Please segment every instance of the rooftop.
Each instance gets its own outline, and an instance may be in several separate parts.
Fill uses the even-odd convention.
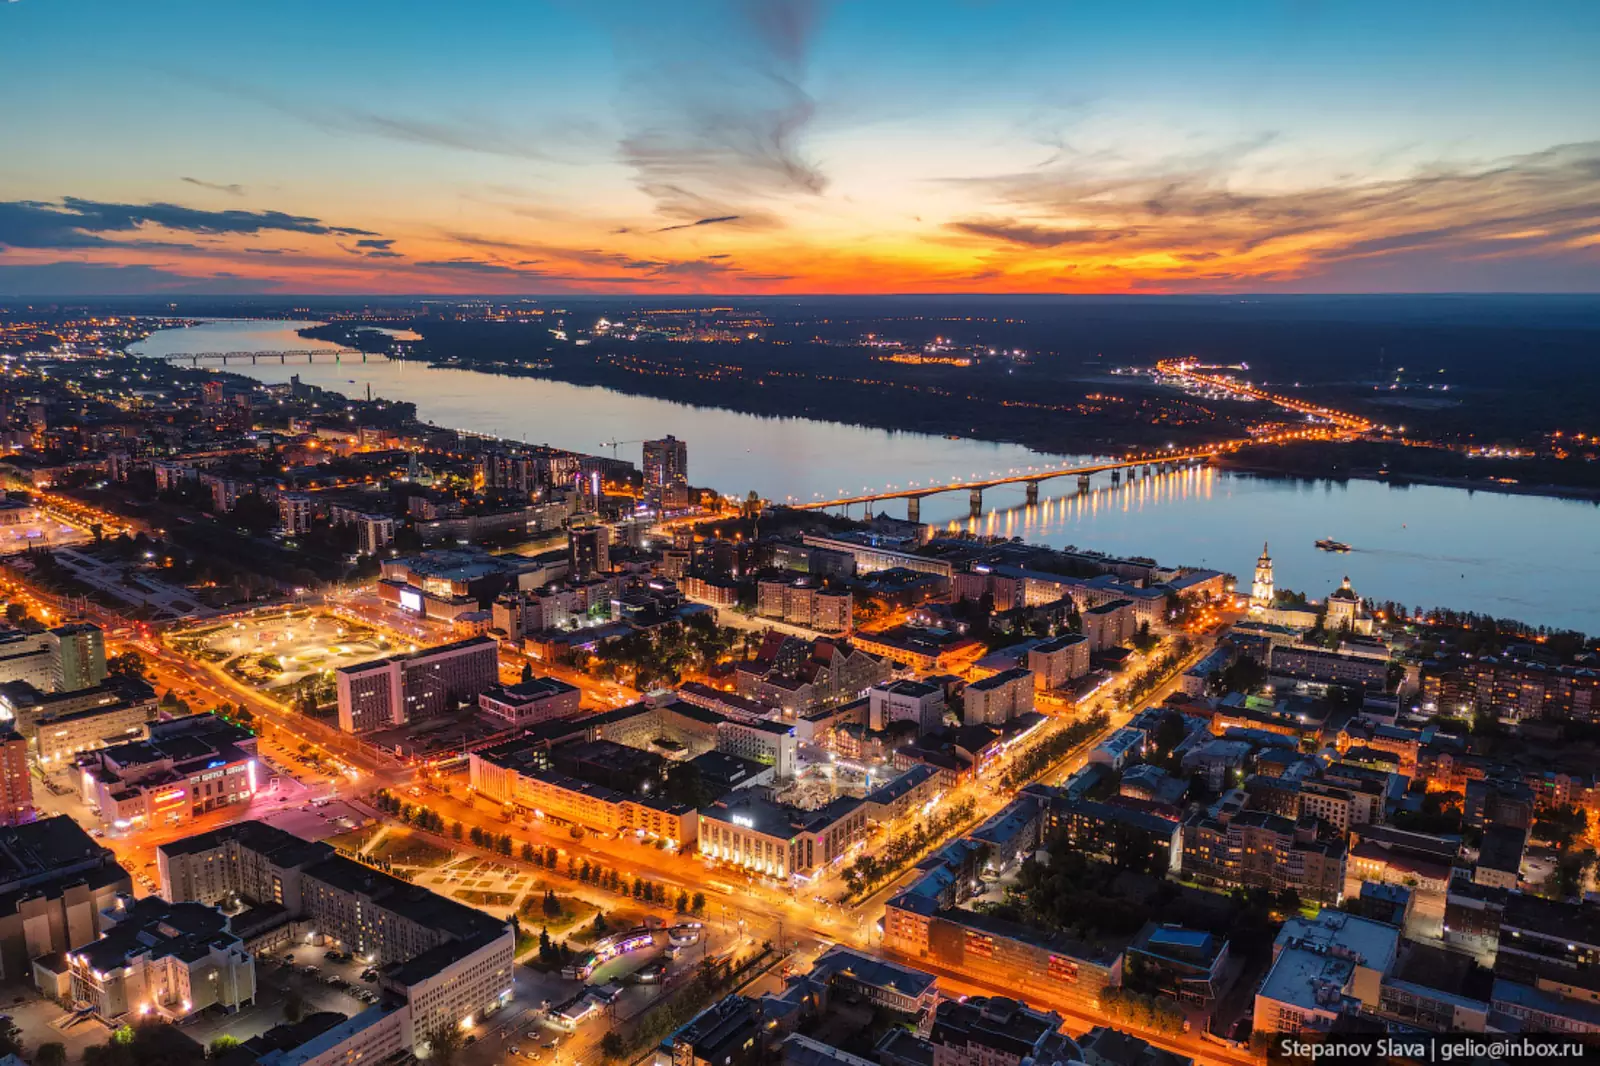
[[[860,799],[842,797],[822,808],[813,811],[772,803],[747,791],[734,793],[725,800],[700,810],[700,817],[749,829],[767,836],[788,840],[808,831],[819,831],[843,817],[862,804]]]
[[[482,696],[502,703],[511,704],[521,703],[577,691],[575,687],[558,679],[550,677],[536,677],[510,685],[497,685],[485,690]]]
[[[932,767],[925,764],[918,764],[887,783],[874,790],[865,797],[865,802],[881,805],[888,805],[934,776],[936,772]]]
[[[97,844],[70,816],[44,818],[24,825],[0,828],[0,893],[40,883],[62,875],[87,869],[112,862],[111,852]]]
[[[1291,917],[1285,921],[1277,937],[1277,944],[1284,947],[1293,947],[1317,953],[1347,958],[1381,972],[1387,972],[1395,959],[1401,936],[1393,926],[1325,907],[1314,919]]]
[[[158,958],[173,956],[186,963],[193,963],[205,958],[213,947],[231,947],[241,945],[239,938],[227,931],[227,917],[214,908],[191,902],[170,903],[158,896],[148,896],[136,901],[119,895],[117,922],[97,940],[72,948],[68,955],[81,959],[94,972],[112,972],[140,955]]]
[[[458,641],[419,649],[413,652],[396,655],[338,668],[337,673],[348,675],[354,675],[385,667],[391,664],[424,661],[436,656],[448,654],[477,646],[485,646],[498,652],[497,645],[492,638],[485,636],[475,636]]]
[[[969,686],[969,690],[986,691],[998,689],[1013,683],[1033,678],[1032,672],[1024,668],[1012,667],[1001,672],[974,682]]]
[[[1017,1000],[1006,997],[978,997],[963,1000],[944,1000],[937,1007],[931,1034],[931,1042],[965,1049],[972,1043],[1020,1058],[1030,1057],[1048,1036],[1058,1032],[1062,1021],[1060,1015],[1038,1011]]]
[[[862,985],[886,989],[913,999],[920,999],[935,987],[936,979],[933,975],[836,945],[819,957],[812,971],[812,976],[825,980],[831,980],[838,976],[847,976]]]
[[[875,686],[876,689],[890,692],[895,694],[920,699],[940,691],[937,686],[910,679],[902,679]]]

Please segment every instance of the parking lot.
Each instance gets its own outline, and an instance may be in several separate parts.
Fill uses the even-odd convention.
[[[233,1014],[210,1009],[181,1024],[185,1034],[205,1045],[225,1034],[243,1042],[287,1020],[284,1006],[292,999],[299,999],[301,1016],[326,1010],[352,1017],[379,1001],[375,982],[364,982],[359,975],[368,967],[358,960],[343,962],[325,959],[328,947],[301,944],[292,949],[284,948],[256,956],[257,997],[254,1004]]]

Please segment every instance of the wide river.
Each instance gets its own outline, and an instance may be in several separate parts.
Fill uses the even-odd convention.
[[[1277,584],[1321,599],[1347,574],[1361,595],[1419,606],[1447,606],[1518,618],[1533,624],[1600,632],[1600,507],[1592,503],[1425,486],[1395,487],[1372,481],[1335,482],[1266,478],[1199,468],[1114,485],[1097,475],[1090,492],[1078,496],[1074,479],[1045,482],[1038,507],[1027,508],[1021,484],[986,492],[984,517],[970,524],[967,494],[948,493],[923,500],[922,519],[1062,547],[1070,545],[1227,570],[1247,588],[1262,542],[1270,542]],[[273,384],[294,376],[325,389],[415,403],[420,418],[445,426],[599,454],[640,460],[640,442],[671,433],[687,441],[691,482],[740,496],[753,489],[770,499],[801,501],[996,472],[1067,465],[1073,457],[1044,455],[1016,445],[903,433],[797,418],[767,418],[531,378],[514,378],[400,362],[251,362],[234,362],[226,369]],[[221,321],[159,332],[131,350],[144,355],[335,348],[295,334],[307,322]],[[1313,543],[1326,536],[1348,542],[1356,549],[1342,556],[1320,552]],[[887,501],[883,509],[903,516],[904,501]]]

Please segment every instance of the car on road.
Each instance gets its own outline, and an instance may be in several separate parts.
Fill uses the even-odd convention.
[[[509,1048],[509,1052],[512,1056],[516,1056],[520,1054],[520,1047],[514,1045]]]

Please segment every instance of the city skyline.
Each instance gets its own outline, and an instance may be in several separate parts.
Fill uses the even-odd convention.
[[[8,161],[0,167],[0,295],[165,293],[643,293],[1595,291],[1600,288],[1600,77],[1592,63],[1600,16],[1583,4],[1535,3],[1510,14],[1481,5],[1230,5],[1220,13],[1164,4],[1130,15],[1029,3],[928,5],[707,2],[673,7],[479,4],[449,12],[349,4],[334,12],[279,4],[268,20],[246,10],[15,0],[0,6],[0,93],[30,104],[7,123]]]

